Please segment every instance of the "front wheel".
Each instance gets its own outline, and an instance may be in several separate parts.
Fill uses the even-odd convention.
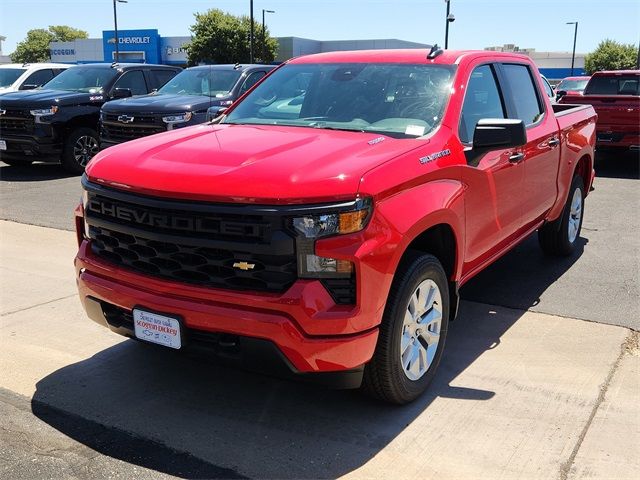
[[[543,225],[538,231],[538,237],[540,246],[545,253],[550,255],[567,256],[573,253],[576,244],[580,234],[583,219],[584,205],[584,186],[583,179],[577,175],[573,179],[565,207],[561,216],[556,220]]]
[[[73,173],[82,174],[86,166],[93,156],[99,152],[99,144],[97,132],[89,128],[80,128],[75,130],[68,136],[63,150],[62,163],[65,169]]]
[[[413,400],[425,391],[433,379],[443,353],[448,328],[449,306],[449,297],[447,277],[438,259],[433,256],[412,252],[402,264],[398,274],[392,285],[380,329],[378,341],[373,358],[365,368],[363,383],[363,388],[366,393],[379,399],[393,403],[404,404]]]

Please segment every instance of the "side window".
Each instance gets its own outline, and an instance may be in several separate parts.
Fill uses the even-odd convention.
[[[132,93],[132,95],[143,95],[148,93],[147,87],[145,81],[143,72],[140,70],[127,71],[123,76],[118,79],[113,88],[114,90],[117,88],[124,88],[129,89]]]
[[[555,97],[553,90],[551,87],[551,86],[546,78],[543,77],[542,79],[543,81],[543,85],[547,96],[552,99]]]
[[[507,80],[511,89],[516,110],[516,118],[523,120],[527,126],[540,120],[544,112],[537,95],[530,70],[526,65],[512,64],[504,64],[503,69]]]
[[[152,69],[151,72],[151,76],[153,83],[152,88],[158,89],[165,85],[172,78],[179,72],[175,70],[163,69]]]
[[[266,72],[262,71],[256,71],[249,74],[246,79],[239,92],[239,96],[243,94],[260,80],[260,79],[266,75]]]
[[[55,77],[53,70],[49,69],[45,69],[37,71],[32,74],[23,82],[23,86],[26,85],[32,85],[41,86],[49,81]]]
[[[505,118],[505,111],[496,79],[492,67],[488,65],[482,65],[473,70],[467,86],[465,97],[462,109],[459,130],[459,134],[461,142],[466,143],[471,143],[473,139],[473,133],[476,125],[480,119],[489,118]]]

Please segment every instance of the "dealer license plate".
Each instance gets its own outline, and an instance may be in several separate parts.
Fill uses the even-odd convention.
[[[5,140],[0,140],[0,150],[7,150],[6,140],[5,142]]]
[[[181,348],[181,326],[179,321],[175,318],[170,317],[134,308],[133,312],[135,336],[139,339],[176,349]]]

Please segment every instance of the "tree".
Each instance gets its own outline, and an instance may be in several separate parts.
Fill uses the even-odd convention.
[[[597,46],[596,50],[586,55],[585,60],[585,69],[589,75],[597,71],[606,70],[613,70],[632,69],[636,67],[637,55],[637,47],[632,44],[623,44],[610,39],[606,39]]]
[[[224,12],[218,9],[211,9],[204,13],[195,13],[196,23],[190,29],[193,35],[192,40],[187,47],[189,64],[207,63],[222,64],[245,63],[250,62],[250,19],[246,16],[239,17]],[[269,36],[268,28],[265,33],[265,42],[263,43],[261,26],[256,23],[254,18],[254,62],[267,63],[274,61],[277,48],[277,41]],[[265,45],[263,54],[263,45]]]
[[[33,29],[28,31],[25,40],[17,44],[16,49],[11,55],[12,61],[18,63],[27,63],[48,61],[50,59],[49,44],[55,41],[69,41],[88,38],[88,32],[63,25],[61,26],[49,26],[48,30],[44,29]]]

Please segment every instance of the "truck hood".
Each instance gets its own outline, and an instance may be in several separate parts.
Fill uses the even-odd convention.
[[[21,91],[4,94],[0,99],[0,103],[4,106],[21,108],[24,107],[49,107],[53,105],[65,106],[96,102],[102,102],[104,97],[102,93],[86,93],[44,89],[35,89],[33,90]]]
[[[353,199],[357,195],[361,176],[370,169],[395,157],[425,145],[428,140],[397,139],[373,133],[350,132],[300,127],[243,125],[199,125],[139,139],[109,148],[96,155],[87,168],[86,173],[90,181],[120,189],[148,195],[220,202],[234,202],[268,204],[291,203],[307,203]]]
[[[109,102],[103,106],[103,111],[111,113],[135,113],[139,114],[160,113],[172,113],[192,111],[192,112],[205,111],[212,105],[218,105],[220,100],[206,96],[183,95],[167,94],[152,94],[148,95],[128,98]]]

